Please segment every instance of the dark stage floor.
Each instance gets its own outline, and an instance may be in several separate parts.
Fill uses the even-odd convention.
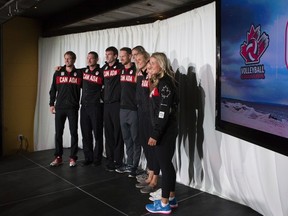
[[[127,174],[119,174],[115,172],[109,172],[104,169],[104,165],[97,167],[92,166],[84,167],[78,166],[74,168],[69,168],[68,161],[69,150],[67,148],[63,157],[64,163],[61,167],[50,167],[49,164],[53,158],[53,154],[54,150],[50,150],[31,153],[24,153],[2,158],[0,161],[0,215],[3,216],[59,216],[87,216],[98,215],[117,216],[126,215],[133,216],[150,215],[145,209],[145,204],[151,203],[148,199],[149,195],[140,193],[139,189],[135,187],[136,179],[127,178]],[[250,208],[218,197],[177,183],[176,192],[179,203],[179,207],[172,212],[172,215],[187,216],[257,216],[261,215]],[[79,163],[83,158],[82,150],[79,154]]]

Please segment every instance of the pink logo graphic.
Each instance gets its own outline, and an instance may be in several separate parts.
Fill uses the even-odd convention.
[[[260,62],[260,59],[269,45],[269,37],[265,32],[261,34],[260,27],[259,25],[256,29],[255,29],[254,25],[251,25],[250,30],[247,34],[247,41],[244,41],[241,47],[240,53],[246,64],[256,64]]]

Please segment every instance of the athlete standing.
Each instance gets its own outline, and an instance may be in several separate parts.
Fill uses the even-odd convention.
[[[77,158],[78,146],[78,114],[79,106],[80,94],[82,83],[82,71],[75,68],[74,64],[76,60],[76,56],[74,52],[68,50],[64,55],[65,64],[59,71],[55,71],[53,78],[52,84],[49,92],[50,96],[50,112],[55,115],[55,154],[54,152],[55,158],[50,164],[52,166],[58,166],[62,164],[63,146],[63,134],[65,122],[68,117],[71,138],[71,148],[69,166],[71,167],[75,167]]]
[[[174,73],[165,54],[157,52],[152,54],[149,62],[152,68],[149,70],[150,84],[150,99],[149,103],[152,127],[152,131],[147,144],[155,148],[156,160],[158,161],[162,174],[162,196],[161,200],[155,200],[153,204],[146,205],[147,210],[152,213],[158,213],[169,214],[173,208],[178,206],[175,196],[176,173],[172,162],[172,158],[175,152],[176,140],[178,133],[177,112],[178,100],[175,80],[174,77]]]
[[[87,67],[83,69],[83,83],[81,103],[80,116],[80,122],[83,141],[83,150],[85,159],[81,166],[86,166],[93,163],[94,166],[97,166],[101,164],[103,151],[103,103],[101,98],[102,96],[102,89],[104,80],[103,73],[100,67],[97,63],[99,58],[97,52],[92,51],[87,54]],[[95,140],[95,145],[93,149],[93,133]]]
[[[120,75],[123,68],[124,68],[117,58],[118,58],[118,49],[112,46],[105,49],[105,55],[106,61],[104,66],[102,67],[104,79],[104,122],[106,155],[108,162],[106,167],[108,171],[113,171],[123,165],[124,149],[124,144],[121,129],[119,112],[120,114],[120,102],[121,94]]]

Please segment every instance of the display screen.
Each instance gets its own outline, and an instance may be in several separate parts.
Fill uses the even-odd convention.
[[[262,146],[283,154],[288,155],[288,40],[288,23],[287,0],[268,1],[266,0],[218,0],[217,5],[217,88],[216,106],[217,110],[216,121],[216,129]]]

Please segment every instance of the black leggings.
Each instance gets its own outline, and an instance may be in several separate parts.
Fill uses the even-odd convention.
[[[172,159],[175,151],[176,139],[178,132],[177,128],[177,124],[178,123],[174,122],[170,124],[169,125],[169,126],[159,141],[157,141],[157,146],[156,144],[155,149],[156,156],[155,158],[159,165],[161,170],[162,176],[162,197],[165,198],[169,198],[169,196],[170,192],[174,192],[175,190],[176,178],[176,174],[174,166],[172,162]]]

